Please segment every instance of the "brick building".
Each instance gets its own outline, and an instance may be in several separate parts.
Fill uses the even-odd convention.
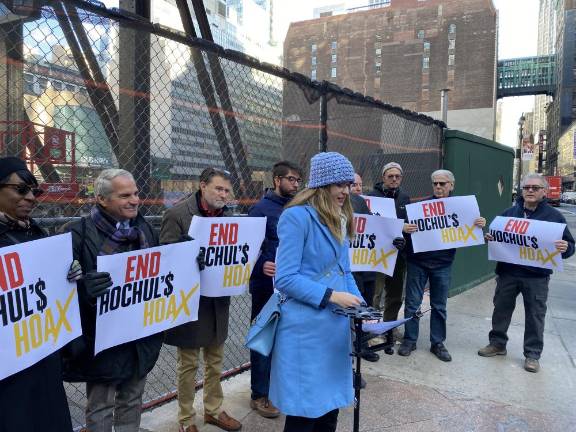
[[[291,70],[305,74],[316,80],[327,80],[392,104],[440,118],[440,89],[450,88],[448,126],[493,139],[495,122],[495,76],[497,59],[496,44],[497,13],[491,0],[391,0],[380,3],[381,7],[368,6],[351,10],[347,13],[310,20],[291,24],[284,45],[284,65]]]

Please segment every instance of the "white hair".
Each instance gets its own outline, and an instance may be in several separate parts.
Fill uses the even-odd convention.
[[[541,185],[542,186],[547,190],[549,189],[549,185],[545,177],[539,174],[535,173],[529,173],[524,176],[521,181],[521,187],[525,186],[526,181],[530,179],[536,179],[540,181]]]
[[[133,175],[128,171],[123,169],[111,168],[102,171],[99,175],[94,182],[94,194],[96,197],[100,196],[104,198],[109,197],[113,189],[111,183],[114,178],[119,177],[126,177],[134,181]]]
[[[443,169],[441,169],[434,171],[431,175],[431,180],[434,181],[434,177],[437,176],[443,176],[447,177],[450,182],[454,184],[455,183],[455,179],[454,175],[451,171]]]

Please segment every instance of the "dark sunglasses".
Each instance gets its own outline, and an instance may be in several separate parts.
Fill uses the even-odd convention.
[[[450,182],[432,182],[434,186],[439,186],[443,187]]]
[[[298,183],[302,183],[302,178],[291,176],[278,176],[278,178],[283,178],[287,180],[292,184]]]
[[[24,196],[26,196],[31,191],[35,198],[43,194],[44,192],[42,189],[30,186],[24,183],[20,183],[22,184],[0,184],[0,188],[7,187],[13,188],[19,195]]]
[[[529,191],[531,190],[535,191],[538,191],[544,188],[543,186],[535,185],[526,185],[521,188],[525,191]]]

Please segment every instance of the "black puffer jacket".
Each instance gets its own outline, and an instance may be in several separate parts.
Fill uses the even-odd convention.
[[[51,431],[72,432],[72,426],[66,396],[62,382],[60,356],[57,352],[48,356],[31,366],[0,381],[0,432],[26,432]],[[39,239],[46,236],[44,232],[33,222],[28,230],[11,228],[0,222],[0,248]]]
[[[108,383],[121,382],[130,378],[135,374],[140,378],[144,377],[154,366],[159,355],[163,339],[163,332],[114,347],[101,352],[94,356],[94,351],[96,316],[96,309],[95,302],[88,298],[83,283],[79,280],[78,288],[83,336],[72,342],[62,353],[64,380],[72,382],[104,382]],[[98,253],[102,244],[105,239],[105,235],[97,229],[91,218],[87,217],[66,226],[64,230],[72,233],[74,259],[79,260],[84,273],[96,270]],[[132,223],[144,232],[150,247],[158,246],[158,237],[152,228],[140,214]]]

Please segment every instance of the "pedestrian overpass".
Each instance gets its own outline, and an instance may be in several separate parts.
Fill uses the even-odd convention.
[[[512,59],[507,59],[498,61],[497,74],[497,98],[501,98],[513,96],[537,95],[542,94],[554,96],[556,80],[556,66],[555,55],[528,57]]]

